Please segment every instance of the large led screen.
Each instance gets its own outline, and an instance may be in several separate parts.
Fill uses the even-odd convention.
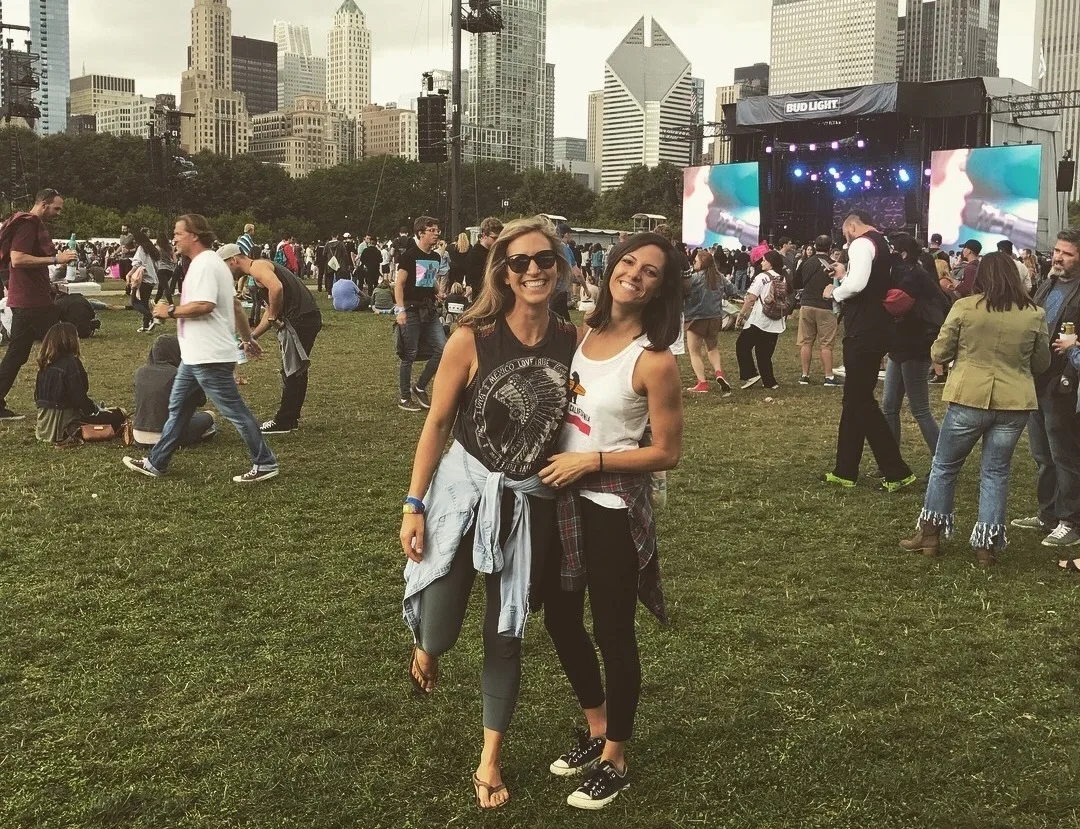
[[[760,221],[759,172],[758,163],[733,164],[686,168],[684,173],[683,218],[683,242],[692,247],[710,247],[716,244],[726,248],[757,245],[760,240],[759,231]]]
[[[944,248],[955,248],[970,239],[979,240],[984,250],[991,249],[1001,240],[1009,239],[1017,249],[1036,249],[1042,150],[1040,145],[1013,146],[936,151],[932,157],[928,228],[930,234],[940,234]]]

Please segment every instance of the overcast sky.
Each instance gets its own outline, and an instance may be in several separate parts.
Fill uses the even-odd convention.
[[[713,119],[713,89],[732,82],[734,67],[769,60],[769,25],[771,4],[766,0],[662,0],[548,0],[547,60],[556,65],[555,135],[586,136],[587,91],[603,87],[603,62],[641,15],[653,15],[691,61],[694,75],[706,79],[706,120]],[[71,0],[71,75],[90,73],[135,77],[137,92],[150,96],[163,92],[179,93],[180,74],[185,68],[190,29],[190,0]],[[373,96],[375,103],[404,102],[417,94],[422,70],[450,67],[449,0],[356,0],[366,16],[373,43]],[[271,40],[274,18],[309,25],[314,53],[326,55],[326,35],[339,0],[231,0],[234,34]],[[1000,73],[1030,84],[1034,34],[1031,0],[1001,0]],[[25,22],[10,18],[17,4],[7,3],[8,22]]]

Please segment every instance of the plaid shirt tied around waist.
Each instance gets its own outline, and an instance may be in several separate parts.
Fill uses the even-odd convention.
[[[598,472],[583,476],[570,488],[558,492],[557,499],[557,520],[562,549],[560,580],[562,589],[571,592],[579,592],[585,589],[587,582],[580,500],[582,496],[579,490],[613,494],[621,498],[627,505],[631,536],[637,553],[639,569],[638,582],[638,597],[648,610],[664,625],[668,620],[659,566],[655,525],[650,493],[650,478],[648,474]]]

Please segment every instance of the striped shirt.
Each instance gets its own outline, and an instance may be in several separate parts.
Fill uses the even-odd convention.
[[[254,249],[254,240],[250,233],[244,232],[237,240],[237,244],[242,254],[246,256],[250,257],[253,249]]]

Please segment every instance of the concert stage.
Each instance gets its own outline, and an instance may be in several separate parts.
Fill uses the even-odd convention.
[[[955,249],[971,237],[987,246],[1008,237],[1020,248],[1048,249],[1064,222],[1066,193],[1057,194],[1058,159],[1066,148],[1060,145],[1060,115],[1031,117],[1008,105],[1010,97],[1031,93],[1030,87],[1007,79],[971,78],[923,84],[899,83],[798,94],[747,98],[725,107],[723,131],[731,144],[731,164],[685,171],[684,240],[690,244],[744,244],[755,235],[775,241],[783,235],[806,241],[823,232],[838,238],[841,219],[853,208],[866,209],[885,230],[904,229],[925,240],[931,233],[941,232],[945,249]]]

